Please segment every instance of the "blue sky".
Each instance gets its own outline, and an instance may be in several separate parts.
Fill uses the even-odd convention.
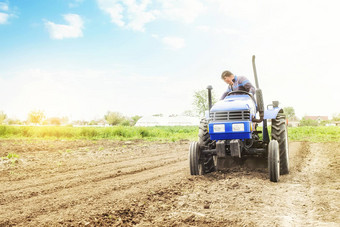
[[[72,119],[81,119],[88,120],[102,117],[108,111],[118,111],[125,115],[178,114],[192,108],[193,91],[205,88],[209,84],[213,85],[216,95],[220,96],[227,87],[220,78],[221,72],[228,69],[237,75],[244,75],[254,82],[251,65],[251,55],[256,54],[259,82],[264,94],[264,101],[268,104],[273,100],[279,100],[283,106],[293,106],[298,116],[311,115],[331,115],[340,112],[339,101],[340,97],[338,59],[340,34],[339,29],[340,16],[337,11],[340,5],[337,1],[290,0],[282,1],[261,0],[257,1],[199,0],[118,0],[43,0],[0,0],[0,109],[11,118],[25,119],[28,113],[33,110],[43,110],[48,117],[57,116],[67,116]]]

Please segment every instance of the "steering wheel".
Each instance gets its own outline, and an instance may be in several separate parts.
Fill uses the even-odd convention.
[[[227,94],[227,96],[231,95],[232,94],[244,94],[248,95],[253,98],[253,95],[250,93],[242,90],[238,90],[236,91],[232,91]]]
[[[254,96],[250,93],[242,90],[238,90],[236,91],[232,91],[227,94],[227,96],[230,96],[232,94],[245,94],[251,97],[254,102],[256,103]]]

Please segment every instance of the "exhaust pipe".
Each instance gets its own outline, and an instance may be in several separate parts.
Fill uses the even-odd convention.
[[[264,105],[262,91],[259,87],[258,79],[257,74],[255,62],[255,55],[253,55],[252,58],[253,71],[254,73],[256,88],[256,97],[257,105],[260,117],[260,119],[257,119],[253,117],[252,121],[258,123],[262,122],[264,117]]]
[[[208,100],[209,108],[208,113],[209,111],[209,118],[210,116],[210,110],[212,107],[212,99],[211,90],[214,88],[210,85],[207,86],[208,92]]]

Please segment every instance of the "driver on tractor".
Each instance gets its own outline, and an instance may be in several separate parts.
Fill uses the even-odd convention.
[[[253,96],[255,93],[255,88],[246,77],[242,76],[237,76],[233,75],[230,71],[224,71],[221,76],[222,80],[223,80],[229,85],[227,91],[221,96],[220,100],[222,100],[227,96],[229,92],[236,91],[245,91],[252,94]]]

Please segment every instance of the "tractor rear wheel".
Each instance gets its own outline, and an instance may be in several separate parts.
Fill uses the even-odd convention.
[[[276,119],[272,119],[272,125],[271,132],[272,140],[276,140],[279,144],[280,162],[280,174],[288,174],[289,172],[289,155],[288,136],[288,132],[286,124],[286,120],[284,115],[279,113]]]
[[[268,166],[270,181],[274,182],[278,182],[279,180],[280,172],[280,168],[279,149],[279,144],[276,140],[272,140],[269,142],[268,149]]]

